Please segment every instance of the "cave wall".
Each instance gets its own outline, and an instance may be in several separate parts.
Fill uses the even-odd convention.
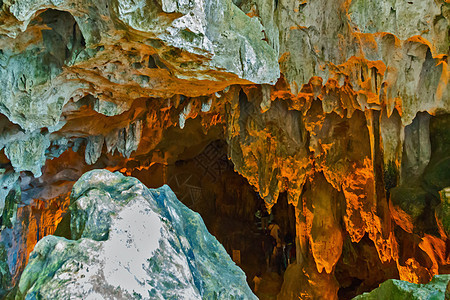
[[[17,281],[37,240],[53,232],[63,219],[72,185],[85,172],[95,168],[105,168],[129,175],[197,156],[201,148],[218,139],[226,140],[228,157],[235,168],[259,194],[270,212],[281,192],[295,209],[297,264],[286,271],[280,299],[294,298],[300,295],[322,298],[352,297],[376,287],[384,280],[391,278],[426,284],[435,274],[450,273],[449,215],[450,157],[450,93],[448,78],[450,3],[442,0],[383,1],[343,0],[336,1],[248,0],[183,1],[71,0],[1,0],[0,23],[0,156],[1,266],[2,294],[11,289]]]

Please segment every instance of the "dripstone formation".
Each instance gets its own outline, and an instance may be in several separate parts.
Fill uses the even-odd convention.
[[[88,170],[103,168],[140,178],[142,182],[168,183],[180,200],[189,198],[218,239],[228,250],[253,239],[232,237],[233,221],[219,229],[219,217],[251,224],[260,200],[269,212],[276,211],[277,223],[293,222],[297,260],[284,271],[277,299],[349,299],[378,288],[361,299],[386,295],[410,296],[423,290],[442,293],[450,268],[450,100],[448,57],[450,52],[450,3],[445,0],[306,0],[302,1],[286,0],[2,0],[0,6],[0,296],[21,299],[27,295],[52,295],[51,270],[41,269],[38,282],[28,274],[47,258],[97,265],[107,264],[107,257],[81,257],[83,253],[105,251],[109,226],[84,230],[93,219],[83,217],[87,212],[74,213],[72,199],[98,193],[99,202],[91,201],[88,210],[99,211],[104,205],[120,214],[127,210],[126,206],[104,202],[101,179],[84,195],[73,193],[72,186]],[[208,289],[198,289],[198,281],[183,276],[183,287],[201,298]],[[242,296],[254,297],[239,274]],[[166,294],[139,294],[144,297],[166,298]],[[81,256],[68,259],[66,253],[69,248]],[[190,164],[200,167],[203,173],[197,177]],[[126,290],[121,296],[139,297]],[[105,281],[97,281],[97,293]],[[223,145],[227,157],[219,155]],[[69,223],[72,236],[66,233]]]

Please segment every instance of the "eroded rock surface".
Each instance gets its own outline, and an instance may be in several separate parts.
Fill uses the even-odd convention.
[[[450,185],[450,97],[448,60],[449,52],[450,4],[446,1],[373,1],[353,0],[283,1],[261,0],[179,1],[167,0],[151,3],[147,1],[33,0],[1,1],[0,21],[0,148],[2,227],[0,238],[5,253],[1,271],[2,294],[12,289],[17,282],[35,242],[53,231],[66,213],[70,188],[83,173],[94,168],[104,168],[129,174],[143,170],[150,172],[156,164],[166,167],[197,156],[213,140],[224,140],[228,146],[228,156],[237,172],[246,178],[264,200],[269,211],[277,205],[280,195],[285,195],[295,210],[296,228],[297,267],[286,273],[281,295],[286,298],[318,297],[317,288],[328,298],[350,298],[374,288],[390,277],[424,284],[435,275],[450,272],[447,190]],[[299,288],[294,282],[306,282],[307,277],[316,281]],[[163,170],[160,182],[168,183]]]
[[[380,287],[369,293],[364,293],[364,294],[354,298],[355,300],[368,299],[442,299],[446,299],[450,296],[447,287],[450,280],[450,275],[436,275],[428,284],[415,284],[398,280],[389,280],[380,285]]]
[[[95,170],[85,174],[75,183],[71,195],[71,214],[70,225],[72,240],[54,236],[48,236],[39,241],[32,253],[19,283],[18,298],[26,298],[63,299],[71,297],[81,298],[148,299],[165,299],[173,297],[191,299],[256,299],[246,283],[244,274],[234,263],[219,243],[207,230],[200,216],[190,210],[176,199],[172,191],[166,186],[156,190],[149,190],[136,179],[104,170]]]

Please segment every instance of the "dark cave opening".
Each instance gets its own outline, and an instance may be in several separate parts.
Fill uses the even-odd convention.
[[[185,129],[174,126],[168,128],[159,144],[150,152],[142,152],[127,159],[118,153],[113,154],[105,153],[105,146],[99,159],[92,166],[85,162],[85,149],[83,142],[80,147],[67,150],[60,155],[46,162],[41,180],[33,179],[23,188],[23,199],[31,203],[19,209],[19,213],[30,220],[30,226],[26,229],[33,238],[23,242],[27,257],[35,244],[45,235],[52,234],[71,239],[69,204],[69,195],[73,184],[84,173],[92,169],[104,168],[137,178],[149,188],[158,188],[167,183],[176,194],[179,200],[192,210],[199,213],[209,231],[224,247],[230,256],[245,273],[250,287],[254,288],[253,280],[256,274],[261,273],[262,281],[259,297],[266,300],[277,296],[282,286],[284,270],[287,263],[286,254],[287,246],[279,256],[274,256],[267,268],[264,243],[267,239],[257,212],[264,210],[265,204],[248,181],[234,170],[234,164],[227,158],[228,144],[222,137],[223,133],[220,126],[211,127],[206,133],[202,128],[198,119],[187,119]],[[287,193],[281,193],[277,203],[272,209],[271,218],[280,227],[280,241],[285,242],[285,236],[290,236],[291,263],[295,263],[295,249],[293,240],[296,234],[294,206],[287,204]],[[61,186],[60,195],[53,195],[52,187]],[[33,192],[39,198],[34,201]]]
[[[44,47],[48,50],[49,60],[57,62],[61,66],[64,64],[70,65],[76,58],[79,53],[85,49],[86,45],[85,39],[75,19],[69,12],[52,9],[47,9],[38,15],[36,19],[32,21],[31,25],[43,23],[48,29],[42,29],[42,35]]]
[[[232,163],[227,157],[227,143],[223,140],[219,139],[197,148],[197,154],[193,155],[190,148],[190,156],[184,157],[170,164],[156,163],[147,168],[133,170],[130,175],[137,178],[149,188],[156,188],[166,184],[174,191],[180,201],[194,211],[199,213],[208,229],[224,247],[230,256],[246,274],[248,284],[254,289],[255,285],[254,279],[257,274],[263,279],[257,294],[261,299],[268,299],[277,295],[280,291],[283,280],[283,274],[287,264],[295,262],[295,249],[293,240],[295,236],[295,216],[293,206],[288,204],[286,192],[281,194],[269,217],[269,224],[277,224],[280,229],[279,234],[282,245],[280,254],[272,256],[268,267],[266,263],[266,251],[270,229],[263,230],[260,212],[264,210],[264,202],[248,181],[235,171]],[[288,255],[292,255],[288,263]]]
[[[335,272],[335,276],[339,283],[338,299],[352,299],[358,295],[372,290],[388,278],[393,278],[398,279],[399,277],[395,262],[382,263],[379,259],[378,254],[372,242],[367,234],[357,243],[352,243],[348,235],[344,240],[344,244],[342,254],[336,266]]]

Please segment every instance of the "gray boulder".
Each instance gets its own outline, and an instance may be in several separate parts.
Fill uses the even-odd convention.
[[[448,295],[446,295],[446,289],[450,279],[450,274],[444,275],[437,275],[427,284],[416,284],[400,280],[390,279],[382,283],[379,287],[368,293],[365,293],[354,298],[354,300],[374,300],[378,299],[415,300],[433,300],[448,299]]]
[[[236,266],[223,247],[207,230],[200,216],[182,204],[167,185],[157,189],[148,189],[136,179],[104,170],[94,170],[83,175],[73,187],[71,198],[71,222],[70,226],[73,240],[55,236],[48,236],[39,241],[30,256],[30,260],[20,280],[16,299],[229,299],[256,299],[246,282],[244,272]]]

